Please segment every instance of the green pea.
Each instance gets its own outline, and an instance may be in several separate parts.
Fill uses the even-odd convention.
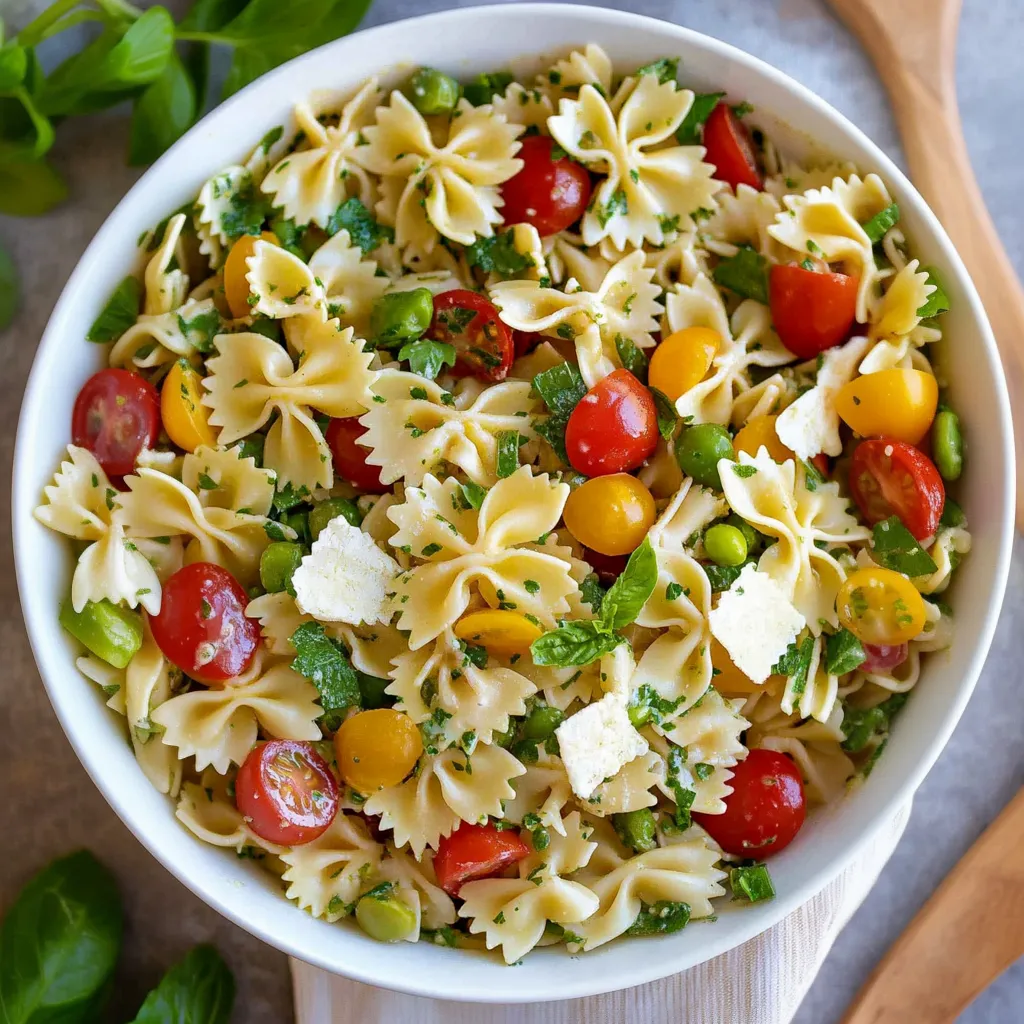
[[[648,807],[633,811],[613,814],[611,818],[613,827],[623,844],[639,853],[650,851],[656,847],[656,822],[652,812]]]
[[[332,498],[318,503],[308,514],[308,525],[311,541],[315,541],[330,521],[340,516],[344,517],[350,525],[358,527],[363,519],[356,503],[349,499],[339,498]]]
[[[357,671],[357,675],[361,698],[361,705],[364,711],[382,708],[389,708],[394,706],[396,699],[385,692],[386,687],[392,683],[390,679],[376,677]]]
[[[294,542],[281,541],[270,543],[261,555],[259,569],[261,583],[268,593],[290,592],[292,576],[301,563],[305,553],[303,545]]]
[[[408,938],[413,932],[416,926],[416,918],[413,910],[392,892],[376,895],[371,892],[358,900],[355,910],[355,917],[362,930],[371,937],[381,942],[393,942]]]
[[[933,460],[944,480],[953,481],[960,477],[963,466],[963,445],[958,416],[950,410],[942,409],[936,416],[933,422],[931,434]]]
[[[455,108],[460,94],[460,87],[458,82],[450,76],[433,68],[424,67],[417,70],[409,79],[408,90],[412,101],[417,110],[426,115],[432,115],[449,113]]]
[[[535,741],[543,741],[552,736],[555,731],[565,718],[563,712],[556,708],[545,704],[537,704],[532,709],[523,724],[522,734],[524,738]]]
[[[735,527],[724,523],[719,523],[709,528],[706,532],[704,538],[704,548],[708,557],[719,566],[727,566],[731,567],[741,565],[747,559],[748,545],[742,531]]]
[[[681,470],[700,484],[722,490],[718,466],[721,459],[736,460],[731,437],[725,428],[717,424],[698,424],[685,429],[676,441],[675,448],[676,457]]]
[[[753,554],[759,547],[763,537],[753,526],[744,520],[737,514],[731,513],[724,522],[729,525],[734,527],[742,533],[747,546],[748,553]]]
[[[282,515],[280,519],[282,524],[289,527],[295,531],[298,541],[307,545],[311,542],[308,519],[309,513],[308,509],[304,508],[302,509],[288,512]]]
[[[140,613],[115,605],[108,601],[88,602],[80,612],[75,611],[69,598],[60,610],[59,621],[62,627],[96,656],[119,669],[125,668],[142,645],[143,633],[142,617]]]
[[[388,293],[375,300],[371,309],[370,322],[370,334],[377,343],[386,347],[391,344],[418,339],[425,333],[433,318],[433,297],[428,288],[417,288],[412,290]]]

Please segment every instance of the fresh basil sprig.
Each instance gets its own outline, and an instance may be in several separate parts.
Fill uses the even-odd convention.
[[[658,576],[657,558],[648,537],[632,554],[624,570],[604,595],[600,605],[600,618],[593,620],[569,620],[540,637],[530,645],[534,663],[538,665],[573,666],[586,665],[629,641],[617,631],[633,622],[654,590]]]
[[[872,557],[877,563],[885,568],[913,577],[927,575],[935,572],[937,568],[936,563],[918,542],[896,515],[876,524],[873,529],[873,540]]]

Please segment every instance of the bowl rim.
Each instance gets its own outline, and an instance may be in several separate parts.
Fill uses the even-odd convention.
[[[225,101],[198,122],[136,182],[110,213],[74,268],[51,314],[34,358],[19,417],[12,474],[12,518],[17,584],[32,652],[49,698],[67,738],[96,787],[136,839],[187,888],[235,924],[288,955],[361,982],[411,994],[458,1001],[521,1002],[568,999],[594,995],[663,978],[679,970],[654,957],[639,967],[601,972],[561,979],[556,991],[524,992],[512,979],[501,990],[472,985],[450,992],[442,978],[388,977],[386,960],[375,970],[329,961],[313,941],[297,941],[293,934],[270,933],[226,899],[204,878],[192,878],[176,863],[172,852],[156,844],[136,806],[106,782],[101,749],[95,749],[75,723],[58,681],[58,665],[44,643],[39,609],[25,600],[36,572],[23,539],[32,519],[30,509],[20,497],[30,482],[33,439],[26,428],[32,409],[46,400],[42,353],[63,342],[57,325],[89,272],[90,261],[110,246],[105,236],[112,221],[172,163],[196,145],[209,120],[245,108],[253,91],[295,73],[297,66],[322,60],[323,52],[356,45],[381,49],[390,35],[407,36],[429,22],[432,29],[474,18],[540,19],[549,14],[578,20],[582,45],[590,25],[635,27],[704,51],[766,79],[831,122],[872,156],[872,169],[910,200],[915,216],[927,226],[953,270],[993,372],[992,383],[1002,437],[1002,491],[996,495],[998,528],[997,561],[984,620],[973,645],[968,671],[923,757],[886,798],[879,801],[872,823],[823,869],[781,893],[769,904],[752,907],[729,929],[710,931],[698,955],[686,964],[688,968],[733,949],[782,920],[838,876],[868,845],[901,805],[909,800],[945,746],[970,697],[990,647],[1007,582],[1012,541],[1015,481],[1008,395],[992,332],[975,288],[957,252],[932,211],[896,164],[853,123],[805,86],[768,63],[726,42],[677,24],[625,11],[562,3],[495,4],[441,11],[367,28],[328,43],[278,67]]]

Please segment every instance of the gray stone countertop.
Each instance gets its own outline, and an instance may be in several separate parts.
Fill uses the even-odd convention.
[[[195,942],[212,941],[222,950],[238,978],[239,994],[235,1020],[255,1024],[279,1024],[292,1019],[286,958],[219,917],[163,870],[129,834],[90,782],[65,739],[46,699],[25,636],[14,578],[8,502],[0,504],[0,642],[7,668],[0,680],[0,772],[5,794],[0,803],[0,833],[8,837],[0,877],[0,911],[8,905],[19,885],[54,856],[88,845],[117,873],[125,897],[127,930],[111,1021],[128,1019],[164,968]],[[868,973],[953,865],[1024,782],[1024,744],[1021,740],[1020,664],[1024,658],[1024,546],[1016,545],[1002,620],[978,689],[950,743],[916,795],[910,826],[872,893],[839,938],[796,1018],[799,1024],[833,1024]],[[15,323],[0,337],[5,372],[0,383],[0,478],[9,479],[17,415],[33,353],[53,305],[86,244],[138,174],[125,166],[126,118],[76,119],[60,129],[53,160],[71,183],[71,201],[42,219],[0,218],[0,237],[15,257],[22,275],[23,302]],[[630,9],[697,29],[742,47],[800,79],[853,120],[898,161],[902,158],[886,97],[865,55],[819,0],[633,0]],[[1024,80],[1019,71],[1024,32],[1022,0],[966,0],[959,46],[958,89],[969,147],[987,203],[1018,271],[1024,275],[1021,114],[1024,104]],[[1024,962],[1018,962],[964,1012],[961,1024],[1003,1024],[1024,1019]],[[457,5],[445,0],[375,0],[367,26]],[[39,0],[0,0],[0,13],[13,31],[45,3]],[[167,5],[178,12],[188,5],[181,0]]]

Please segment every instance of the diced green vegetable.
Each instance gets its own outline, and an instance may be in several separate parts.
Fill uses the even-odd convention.
[[[261,555],[259,568],[261,584],[268,593],[288,592],[293,593],[291,580],[294,572],[300,565],[305,554],[303,545],[293,542],[273,542],[266,547]]]
[[[434,115],[449,113],[454,109],[458,101],[460,90],[459,84],[455,79],[441,71],[426,66],[417,70],[410,78],[408,84],[408,91],[414,106],[423,114]]]
[[[899,221],[900,213],[898,204],[893,203],[875,215],[862,225],[864,230],[872,244],[880,242],[888,231]]]
[[[386,884],[387,891],[377,895],[375,889],[360,898],[356,905],[355,916],[358,923],[364,932],[378,941],[389,942],[400,941],[409,937],[416,927],[416,916],[413,910],[394,893],[392,885]]]
[[[721,459],[735,460],[732,438],[726,428],[718,424],[708,423],[691,426],[683,430],[675,445],[675,454],[681,470],[700,484],[721,490],[721,482],[718,465]]]
[[[656,821],[649,807],[633,811],[613,814],[611,817],[612,825],[623,844],[638,853],[650,851],[657,846],[656,833]]]
[[[433,315],[433,297],[428,288],[416,288],[411,290],[387,293],[374,301],[370,317],[370,335],[378,345],[388,346],[399,342],[403,343],[420,338],[430,325]]]
[[[937,414],[933,422],[931,431],[932,455],[935,464],[944,480],[955,481],[961,474],[963,466],[963,445],[958,416],[950,409],[942,409]]]
[[[719,566],[740,566],[747,560],[748,547],[744,533],[736,527],[723,523],[719,523],[710,527],[706,532],[704,538],[704,548],[707,556]]]
[[[633,924],[624,933],[629,936],[647,936],[673,933],[682,930],[690,920],[691,908],[686,902],[658,901],[649,907],[641,903],[641,910]]]
[[[564,719],[564,713],[557,708],[543,703],[537,703],[531,710],[522,725],[522,736],[527,739],[537,741],[543,741],[551,737]]]
[[[761,863],[749,866],[730,869],[730,883],[735,899],[745,899],[754,902],[775,898],[776,893],[767,867]]]
[[[343,516],[350,525],[357,527],[362,523],[362,516],[357,505],[352,500],[343,498],[331,498],[316,504],[308,514],[308,524],[311,540],[315,541],[330,521],[339,516]]]
[[[510,73],[505,71],[479,74],[468,84],[464,88],[463,92],[465,97],[472,105],[477,106],[491,103],[493,96],[497,94],[502,94],[514,80],[514,76]]]
[[[880,566],[911,577],[926,575],[936,572],[937,567],[931,556],[927,553],[897,516],[893,515],[888,519],[875,525],[873,529],[873,540],[872,557]]]
[[[142,617],[140,613],[115,605],[108,601],[88,602],[80,612],[76,612],[69,598],[60,610],[59,619],[61,626],[100,659],[119,669],[125,668],[142,645],[143,633]]]

